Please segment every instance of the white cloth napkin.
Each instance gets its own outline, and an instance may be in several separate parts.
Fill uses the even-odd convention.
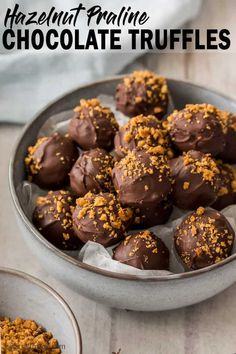
[[[127,53],[115,53],[108,50],[103,52],[87,51],[82,52],[68,51],[51,52],[47,50],[33,51],[34,50],[8,52],[1,49],[0,62],[0,121],[4,121],[20,123],[28,121],[35,113],[52,100],[66,92],[75,88],[84,83],[118,73],[128,64],[132,62],[141,53],[134,51]],[[151,0],[147,1],[141,0],[131,1],[128,3],[134,11],[139,10],[147,12],[150,17],[146,27],[151,29],[162,28],[178,28],[196,15],[200,7],[201,0]],[[67,10],[79,4],[76,0],[40,0],[36,2],[29,0],[19,1],[21,9],[25,12],[36,11],[48,11],[53,5],[59,10]],[[117,13],[122,6],[127,6],[127,1],[123,0],[114,1],[104,0],[97,1],[91,0],[85,0],[84,5],[88,8],[99,3],[103,8]],[[3,23],[4,16],[8,7],[14,8],[15,2],[10,0],[1,0],[0,5],[0,23]],[[79,28],[86,31],[85,17]],[[124,35],[122,38],[122,44],[129,40]]]

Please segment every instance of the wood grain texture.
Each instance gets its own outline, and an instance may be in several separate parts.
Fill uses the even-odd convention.
[[[236,353],[236,338],[235,334],[236,318],[236,284],[219,295],[203,303],[188,308],[162,313],[142,313],[110,309],[82,297],[68,289],[50,276],[50,269],[46,272],[41,265],[28,251],[21,239],[17,226],[14,221],[13,207],[8,189],[8,167],[10,152],[13,144],[21,130],[20,127],[2,125],[0,129],[0,193],[1,197],[0,220],[0,265],[21,269],[41,278],[60,292],[69,303],[77,317],[81,328],[83,339],[84,354],[110,354],[117,351],[121,348],[121,354],[231,354]],[[236,97],[236,72],[235,68],[236,58],[236,53],[227,54],[209,53],[202,54],[190,53],[179,54],[147,55],[139,59],[139,63],[169,77],[188,80],[220,91],[230,96]],[[236,0],[203,0],[203,12],[194,22],[189,24],[190,27],[200,28],[235,26]],[[13,251],[17,245],[17,252]]]

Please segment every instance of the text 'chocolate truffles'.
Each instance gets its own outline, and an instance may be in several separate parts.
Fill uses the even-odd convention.
[[[114,251],[113,258],[121,263],[125,264],[144,270],[169,270],[169,251],[162,240],[153,233],[147,230],[139,233],[127,236],[124,241],[122,241],[120,245],[116,247]]]
[[[117,85],[116,94],[116,106],[118,110],[122,112],[129,117],[133,117],[140,114],[148,115],[150,114],[154,115],[159,118],[163,117],[167,111],[169,96],[168,91],[168,87],[165,78],[161,77],[150,71],[145,70],[143,71],[135,71],[129,75],[125,77],[121,83]]]
[[[176,229],[174,234],[176,251],[187,268],[195,270],[209,266],[219,262],[230,256],[233,246],[235,235],[234,231],[224,215],[212,209],[206,209],[199,207],[196,211],[187,216]]]
[[[92,149],[97,147],[102,148],[109,151],[114,147],[114,138],[115,134],[118,129],[118,124],[112,112],[109,108],[101,106],[99,99],[92,99],[88,100],[82,99],[79,106],[75,107],[74,111],[75,113],[74,117],[71,119],[68,130],[69,134],[73,139],[82,149],[87,150]]]

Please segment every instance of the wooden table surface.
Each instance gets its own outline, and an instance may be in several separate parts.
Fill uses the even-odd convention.
[[[0,193],[1,197],[0,220],[0,266],[6,266],[20,269],[39,277],[60,292],[69,303],[77,317],[82,331],[84,354],[110,354],[118,351],[121,347],[121,354],[231,354],[236,353],[236,337],[235,333],[236,321],[236,284],[217,296],[200,304],[187,308],[161,313],[143,313],[115,310],[96,303],[74,293],[50,276],[50,269],[47,271],[43,270],[38,260],[33,258],[23,243],[16,224],[11,200],[8,188],[8,167],[10,152],[14,142],[22,128],[18,126],[0,125]],[[169,77],[187,80],[204,85],[236,98],[236,53],[225,54],[215,53],[190,53],[178,54],[148,55],[138,60],[141,64]],[[201,15],[188,26],[195,28],[235,27],[236,1],[232,0],[204,0]]]

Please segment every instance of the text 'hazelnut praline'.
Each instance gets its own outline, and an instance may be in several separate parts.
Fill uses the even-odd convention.
[[[212,209],[206,209],[199,207],[196,211],[187,216],[175,230],[174,236],[176,251],[187,268],[195,270],[198,269],[203,268],[221,261],[228,257],[231,253],[234,241],[235,234],[231,226],[224,215]]]
[[[210,206],[213,208],[219,210],[221,210],[228,206],[236,203],[236,169],[235,167],[228,164],[221,163],[223,162],[221,161],[217,161],[218,166],[220,171],[220,187],[218,192],[216,201]]]
[[[224,149],[222,153],[220,154],[220,158],[227,162],[232,163],[236,163],[236,115],[235,115],[228,113],[229,114],[225,114],[223,118],[225,126],[226,126],[225,139],[226,144]]]
[[[164,200],[170,193],[172,189],[170,171],[165,155],[153,156],[143,151],[133,150],[126,155],[122,160],[116,163],[112,173],[114,186],[122,204],[134,207],[152,207]]]
[[[70,184],[72,189],[76,194],[78,196],[83,196],[90,191],[94,193],[98,193],[102,191],[106,192],[113,190],[113,186],[111,174],[114,163],[114,159],[109,153],[102,149],[97,148],[85,152],[81,155],[75,163],[70,173]]]
[[[115,155],[118,160],[124,157],[128,152],[133,150],[137,148],[145,151],[150,154],[157,155],[164,154],[168,158],[173,158],[173,152],[171,148],[171,145],[168,132],[164,127],[162,121],[158,120],[155,116],[151,115],[148,116],[140,115],[130,119],[125,125],[120,128],[115,137]]]
[[[132,219],[133,213],[131,209],[122,207],[115,195],[108,193],[104,193],[94,194],[89,192],[82,198],[77,199],[77,204],[73,214],[73,227],[75,232],[82,242],[93,241],[101,244],[105,247],[113,245],[120,241],[125,236],[125,232]]]
[[[129,75],[124,78],[120,84],[118,84],[116,91],[116,108],[127,116],[132,117],[141,114],[147,115],[152,114],[159,118],[163,117],[167,111],[169,95],[167,83],[165,78],[161,77],[150,71],[145,70],[143,71],[135,71]]]
[[[78,157],[79,152],[73,141],[67,136],[62,136],[55,132],[52,136],[39,138],[34,146],[30,146],[28,149],[28,154],[25,159],[25,163],[28,174],[29,180],[32,181],[43,188],[52,189],[56,189],[66,184],[69,179],[68,173],[70,172],[71,168]]]
[[[182,209],[195,209],[200,206],[208,206],[214,203],[217,197],[220,185],[220,178],[219,174],[220,172],[216,161],[208,154],[197,151],[190,151],[177,158],[170,160],[171,173],[174,180],[172,197],[174,205]]]
[[[87,150],[92,149],[97,147],[102,148],[109,151],[114,147],[114,138],[115,134],[118,129],[118,124],[112,112],[109,108],[101,106],[100,100],[94,99],[86,100],[82,99],[79,106],[75,107],[74,111],[75,113],[69,124],[69,134],[73,139],[82,149]]]
[[[222,112],[215,107],[209,104],[187,104],[183,110],[173,112],[168,118],[170,135],[173,143],[180,151],[196,150],[212,154],[212,156],[216,156],[224,150],[225,145],[224,124],[221,118]]]
[[[33,213],[33,223],[43,236],[50,242],[57,247],[63,250],[74,250],[79,248],[80,242],[78,238],[75,234],[72,227],[72,213],[75,204],[75,200],[72,196],[68,191],[58,190],[60,191],[51,191],[45,196],[38,197],[35,209]]]
[[[147,230],[142,232],[141,232],[127,236],[124,241],[122,241],[120,245],[115,248],[113,256],[113,259],[127,265],[144,270],[169,270],[169,251],[162,240],[153,233]]]

